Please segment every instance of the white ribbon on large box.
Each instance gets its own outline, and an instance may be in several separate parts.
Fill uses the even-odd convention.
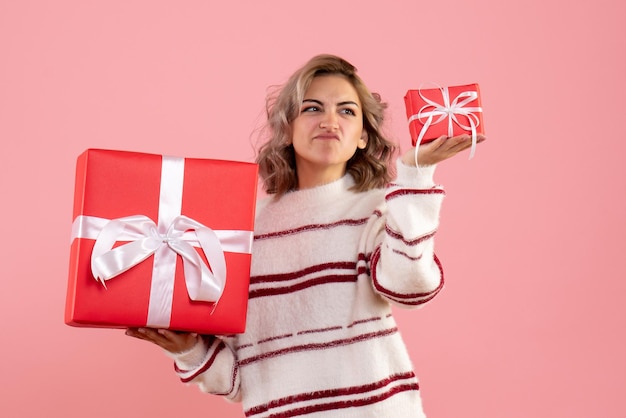
[[[91,257],[91,271],[94,278],[106,287],[106,282],[154,255],[147,323],[149,327],[168,328],[170,324],[177,256],[182,257],[186,287],[191,300],[217,303],[223,293],[227,276],[224,252],[229,252],[250,254],[252,249],[253,231],[235,230],[214,230],[192,219],[181,214],[184,176],[184,158],[163,156],[159,200],[158,223],[143,214],[114,219],[80,215],[74,220],[72,227],[72,240],[79,238],[96,240]],[[201,248],[210,264],[210,269],[195,248]],[[126,243],[114,248],[116,241]]]

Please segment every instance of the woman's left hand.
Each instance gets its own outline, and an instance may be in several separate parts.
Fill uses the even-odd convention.
[[[420,145],[418,153],[418,164],[421,166],[433,165],[450,158],[462,151],[471,147],[472,139],[470,135],[465,134],[453,137],[442,136],[428,143]],[[402,155],[401,159],[404,164],[411,166],[415,166],[415,147],[413,147]],[[483,134],[477,134],[477,144],[482,142],[487,139]]]

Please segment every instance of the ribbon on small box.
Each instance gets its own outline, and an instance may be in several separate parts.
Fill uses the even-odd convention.
[[[226,281],[226,265],[224,252],[251,253],[253,232],[237,230],[214,230],[181,214],[184,173],[184,158],[163,156],[159,200],[158,224],[143,214],[114,219],[80,215],[74,221],[72,227],[72,240],[76,238],[96,239],[90,261],[93,277],[106,287],[106,282],[154,255],[152,278],[148,311],[147,327],[169,328],[172,305],[177,255],[182,257],[186,287],[191,300],[217,303],[223,292]],[[202,248],[210,267],[204,261],[197,252],[196,247]],[[117,241],[126,243],[113,248]]]
[[[413,91],[408,91],[405,99],[407,108],[408,124],[418,120],[422,127],[415,142],[416,149],[415,156],[415,161],[417,166],[417,150],[422,142],[426,133],[431,126],[447,121],[447,133],[448,137],[454,136],[454,127],[455,125],[466,131],[471,132],[472,142],[469,159],[473,159],[477,143],[477,134],[482,118],[478,113],[482,113],[482,109],[477,85],[461,87],[474,87],[476,90],[463,90],[457,94],[454,98],[451,98],[449,88],[437,86],[434,90],[438,89],[441,92],[442,104],[431,98],[426,97],[423,93],[423,87],[417,90],[418,95],[425,104],[421,107],[417,113],[414,113],[409,104],[409,96]],[[467,123],[462,122],[459,117],[467,120]],[[479,105],[468,106],[474,102]]]

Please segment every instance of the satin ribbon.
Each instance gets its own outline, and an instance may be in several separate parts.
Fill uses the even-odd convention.
[[[418,91],[419,95],[427,104],[422,107],[417,114],[412,115],[408,120],[409,124],[415,120],[419,120],[423,125],[416,141],[415,150],[415,162],[418,167],[418,150],[419,146],[430,126],[441,122],[447,119],[448,123],[448,137],[453,136],[454,123],[466,131],[471,131],[472,139],[472,143],[470,151],[469,159],[473,159],[477,143],[477,133],[476,129],[481,122],[474,112],[482,112],[482,107],[470,107],[465,106],[478,98],[478,92],[474,91],[466,91],[459,93],[451,102],[448,87],[438,87],[442,94],[443,104],[438,103],[425,97],[422,93],[422,87]],[[467,117],[469,125],[465,125],[458,120],[457,115],[461,115]],[[436,120],[433,119],[438,116]]]
[[[79,238],[95,239],[91,260],[91,270],[94,278],[106,287],[106,282],[154,255],[152,278],[148,311],[147,327],[169,327],[172,307],[174,282],[177,256],[182,257],[186,287],[191,300],[217,303],[223,292],[226,280],[226,266],[224,252],[251,253],[253,231],[216,231],[192,219],[180,214],[182,202],[182,191],[184,175],[184,158],[163,156],[158,224],[144,215],[135,215],[111,220],[97,217],[80,215],[74,221],[72,228],[72,239]],[[194,247],[201,247],[211,267],[207,266]],[[128,242],[117,247],[112,248],[117,241]]]

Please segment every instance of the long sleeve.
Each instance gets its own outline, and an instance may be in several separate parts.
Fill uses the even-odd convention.
[[[386,192],[385,201],[378,209],[368,225],[369,232],[366,236],[366,253],[370,253],[370,268],[373,285],[378,293],[394,304],[408,308],[418,307],[433,298],[443,288],[443,274],[441,266],[434,253],[434,238],[439,225],[439,214],[445,191],[433,183],[433,175],[435,166],[423,167],[419,169],[397,162],[398,176],[396,182],[390,185]]]
[[[236,356],[230,346],[221,338],[213,336],[204,336],[199,338],[195,346],[188,351],[181,353],[168,353],[175,361],[175,369],[183,383],[196,383],[202,391],[217,395],[221,395],[232,401],[240,401],[240,378]]]
[[[384,189],[377,188],[362,192],[351,191],[355,179],[348,174],[334,182],[312,188],[290,192],[278,199],[269,198],[257,206],[246,333],[225,337],[203,337],[190,351],[175,355],[176,369],[182,381],[197,383],[201,390],[241,402],[245,417],[268,418],[274,416],[320,416],[336,418],[357,418],[389,416],[400,418],[423,417],[419,383],[388,302],[412,308],[430,299],[441,288],[442,276],[434,257],[432,237],[436,231],[443,191],[432,182],[433,167],[418,170],[399,165],[397,182]]]

